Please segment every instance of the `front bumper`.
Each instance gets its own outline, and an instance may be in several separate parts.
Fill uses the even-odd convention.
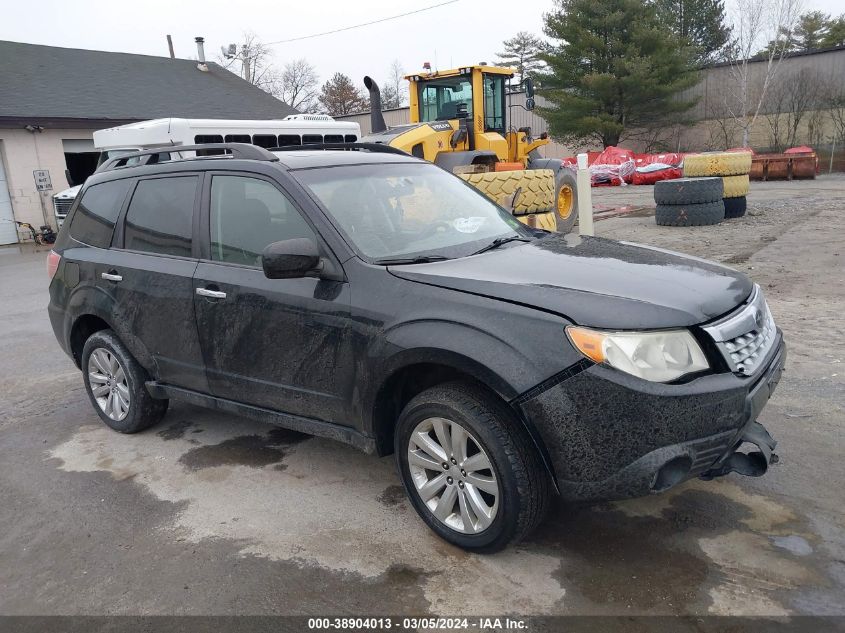
[[[780,379],[787,355],[780,331],[759,373],[751,377],[722,374],[701,377],[685,384],[669,385],[644,381],[600,365],[594,365],[526,400],[516,403],[524,417],[546,448],[559,490],[564,498],[575,500],[621,499],[663,491],[685,480],[698,476],[709,478],[733,472],[760,474],[778,458],[771,451],[775,443],[756,420]],[[732,457],[743,442],[757,443],[761,453],[747,460]]]

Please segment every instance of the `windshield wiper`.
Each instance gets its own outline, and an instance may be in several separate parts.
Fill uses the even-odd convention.
[[[473,255],[477,255],[496,248],[504,244],[514,241],[530,242],[530,239],[519,235],[514,235],[512,236],[508,236],[496,238],[490,244],[471,254]]]
[[[438,261],[442,261],[450,258],[440,255],[428,255],[426,256],[421,256],[406,258],[390,258],[376,259],[373,263],[377,265],[389,265],[412,264],[428,263]]]

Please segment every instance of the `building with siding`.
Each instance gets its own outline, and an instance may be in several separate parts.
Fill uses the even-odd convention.
[[[138,121],[166,117],[228,119],[280,119],[297,111],[213,62],[200,65],[196,61],[163,57],[73,49],[0,41],[0,219],[0,244],[12,243],[28,236],[26,232],[18,232],[13,220],[28,222],[37,227],[48,223],[54,225],[51,195],[68,187],[65,170],[70,170],[75,182],[82,182],[96,167],[97,154],[92,141],[92,131]],[[49,177],[50,188],[39,191],[34,178],[36,169]]]

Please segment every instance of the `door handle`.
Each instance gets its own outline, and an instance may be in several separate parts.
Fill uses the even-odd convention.
[[[112,273],[104,272],[100,274],[102,279],[114,282],[119,282],[123,280],[122,276],[118,274]]]
[[[211,298],[222,299],[226,298],[226,292],[207,289],[198,287],[195,291],[197,295]]]

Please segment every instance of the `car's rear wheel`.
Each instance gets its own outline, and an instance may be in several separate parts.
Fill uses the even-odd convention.
[[[415,509],[432,530],[447,541],[465,549],[492,552],[522,538],[540,523],[546,511],[550,496],[550,479],[533,444],[505,403],[475,386],[461,383],[450,383],[426,390],[411,400],[400,415],[395,440],[396,458],[406,491]]]
[[[82,365],[85,387],[93,406],[103,422],[114,430],[124,433],[136,433],[157,423],[165,415],[169,401],[152,398],[144,385],[149,376],[111,330],[102,330],[95,333],[87,340],[83,349]]]

